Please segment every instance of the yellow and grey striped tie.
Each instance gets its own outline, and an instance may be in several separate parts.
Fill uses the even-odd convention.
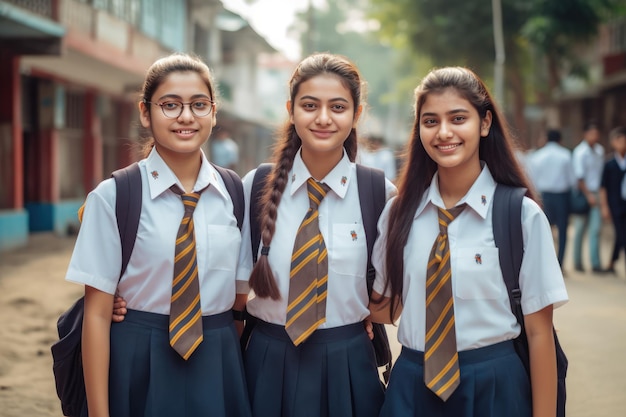
[[[296,346],[305,341],[314,330],[326,320],[326,306],[328,271],[327,251],[322,234],[319,229],[319,216],[318,207],[330,188],[325,184],[316,182],[313,178],[309,178],[307,185],[310,206],[297,232],[291,260],[291,266],[288,305],[285,328],[292,341]]]
[[[190,356],[203,339],[202,318],[194,228],[193,214],[200,197],[200,192],[182,194],[175,184],[171,189],[181,196],[184,207],[184,214],[176,237],[174,272],[172,287],[169,332],[170,344],[186,361]]]
[[[428,263],[426,287],[426,326],[424,364],[424,379],[426,386],[445,402],[458,386],[460,381],[460,374],[456,341],[453,294],[451,281],[450,252],[448,234],[448,225],[465,209],[465,204],[448,210],[438,208],[438,215],[440,232],[433,245]]]

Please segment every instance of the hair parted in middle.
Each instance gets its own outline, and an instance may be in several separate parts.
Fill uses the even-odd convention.
[[[275,145],[272,159],[274,166],[267,178],[260,203],[261,209],[259,215],[262,247],[269,248],[274,234],[279,202],[288,182],[288,176],[293,164],[297,151],[301,148],[302,141],[296,131],[294,124],[287,121],[278,134],[278,139]],[[326,75],[336,76],[351,94],[355,113],[365,100],[365,91],[364,84],[357,66],[344,56],[326,53],[317,53],[309,56],[300,62],[294,71],[289,82],[289,99],[293,103],[303,83],[317,76]],[[269,297],[276,300],[280,299],[280,293],[267,258],[266,249],[258,259],[249,280],[250,287],[254,290],[256,296],[265,298]],[[357,151],[357,134],[356,129],[352,128],[343,145],[350,160],[354,162]]]
[[[481,138],[479,146],[479,159],[486,163],[495,181],[505,185],[527,188],[527,196],[536,200],[531,186],[514,153],[515,146],[507,122],[498,105],[494,101],[485,84],[473,71],[463,67],[445,67],[429,71],[415,90],[415,119],[407,149],[406,162],[399,176],[398,183],[398,196],[393,202],[389,212],[388,236],[385,254],[386,294],[387,286],[391,291],[391,314],[392,320],[402,296],[404,269],[404,248],[407,242],[416,210],[430,184],[437,169],[437,164],[430,157],[423,146],[420,135],[421,110],[426,100],[430,95],[443,93],[448,90],[453,90],[461,97],[467,100],[476,110],[482,120],[489,110],[492,115],[492,123],[488,135]]]

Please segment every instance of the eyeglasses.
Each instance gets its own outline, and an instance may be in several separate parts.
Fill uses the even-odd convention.
[[[167,101],[160,103],[145,101],[144,99],[144,103],[149,104],[153,104],[161,107],[161,109],[165,117],[172,119],[178,118],[182,115],[185,105],[189,105],[190,109],[194,116],[199,117],[207,117],[212,111],[214,102],[206,99],[199,99],[188,103],[184,103],[179,101]]]

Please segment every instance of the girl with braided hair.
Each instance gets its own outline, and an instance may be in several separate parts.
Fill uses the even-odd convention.
[[[296,68],[289,82],[288,120],[280,133],[273,155],[274,166],[267,177],[260,202],[259,220],[261,237],[258,261],[253,265],[251,245],[242,244],[238,273],[250,272],[249,286],[255,295],[247,302],[247,311],[256,324],[244,351],[244,361],[253,415],[266,417],[295,416],[377,416],[384,397],[384,388],[379,378],[374,351],[363,323],[369,315],[366,282],[367,249],[358,193],[355,159],[357,148],[356,126],[364,105],[363,82],[356,66],[344,57],[328,54],[314,54],[304,59]],[[255,169],[244,177],[244,193],[247,197],[243,233],[247,237],[250,231],[249,208]],[[301,240],[311,223],[316,224],[314,237]],[[386,198],[395,192],[394,186],[386,180]],[[302,275],[307,275],[309,281],[300,281]]]

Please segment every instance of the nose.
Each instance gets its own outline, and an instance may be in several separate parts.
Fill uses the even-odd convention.
[[[329,125],[332,121],[331,114],[329,109],[325,107],[321,107],[319,111],[317,119],[316,118],[316,123],[321,125],[325,124]]]
[[[182,104],[182,111],[178,118],[179,120],[186,121],[192,121],[195,117],[191,109],[191,105],[190,103],[188,104]]]
[[[449,138],[452,136],[452,132],[451,127],[447,121],[441,121],[439,125],[439,131],[437,135],[439,139],[444,140]]]

